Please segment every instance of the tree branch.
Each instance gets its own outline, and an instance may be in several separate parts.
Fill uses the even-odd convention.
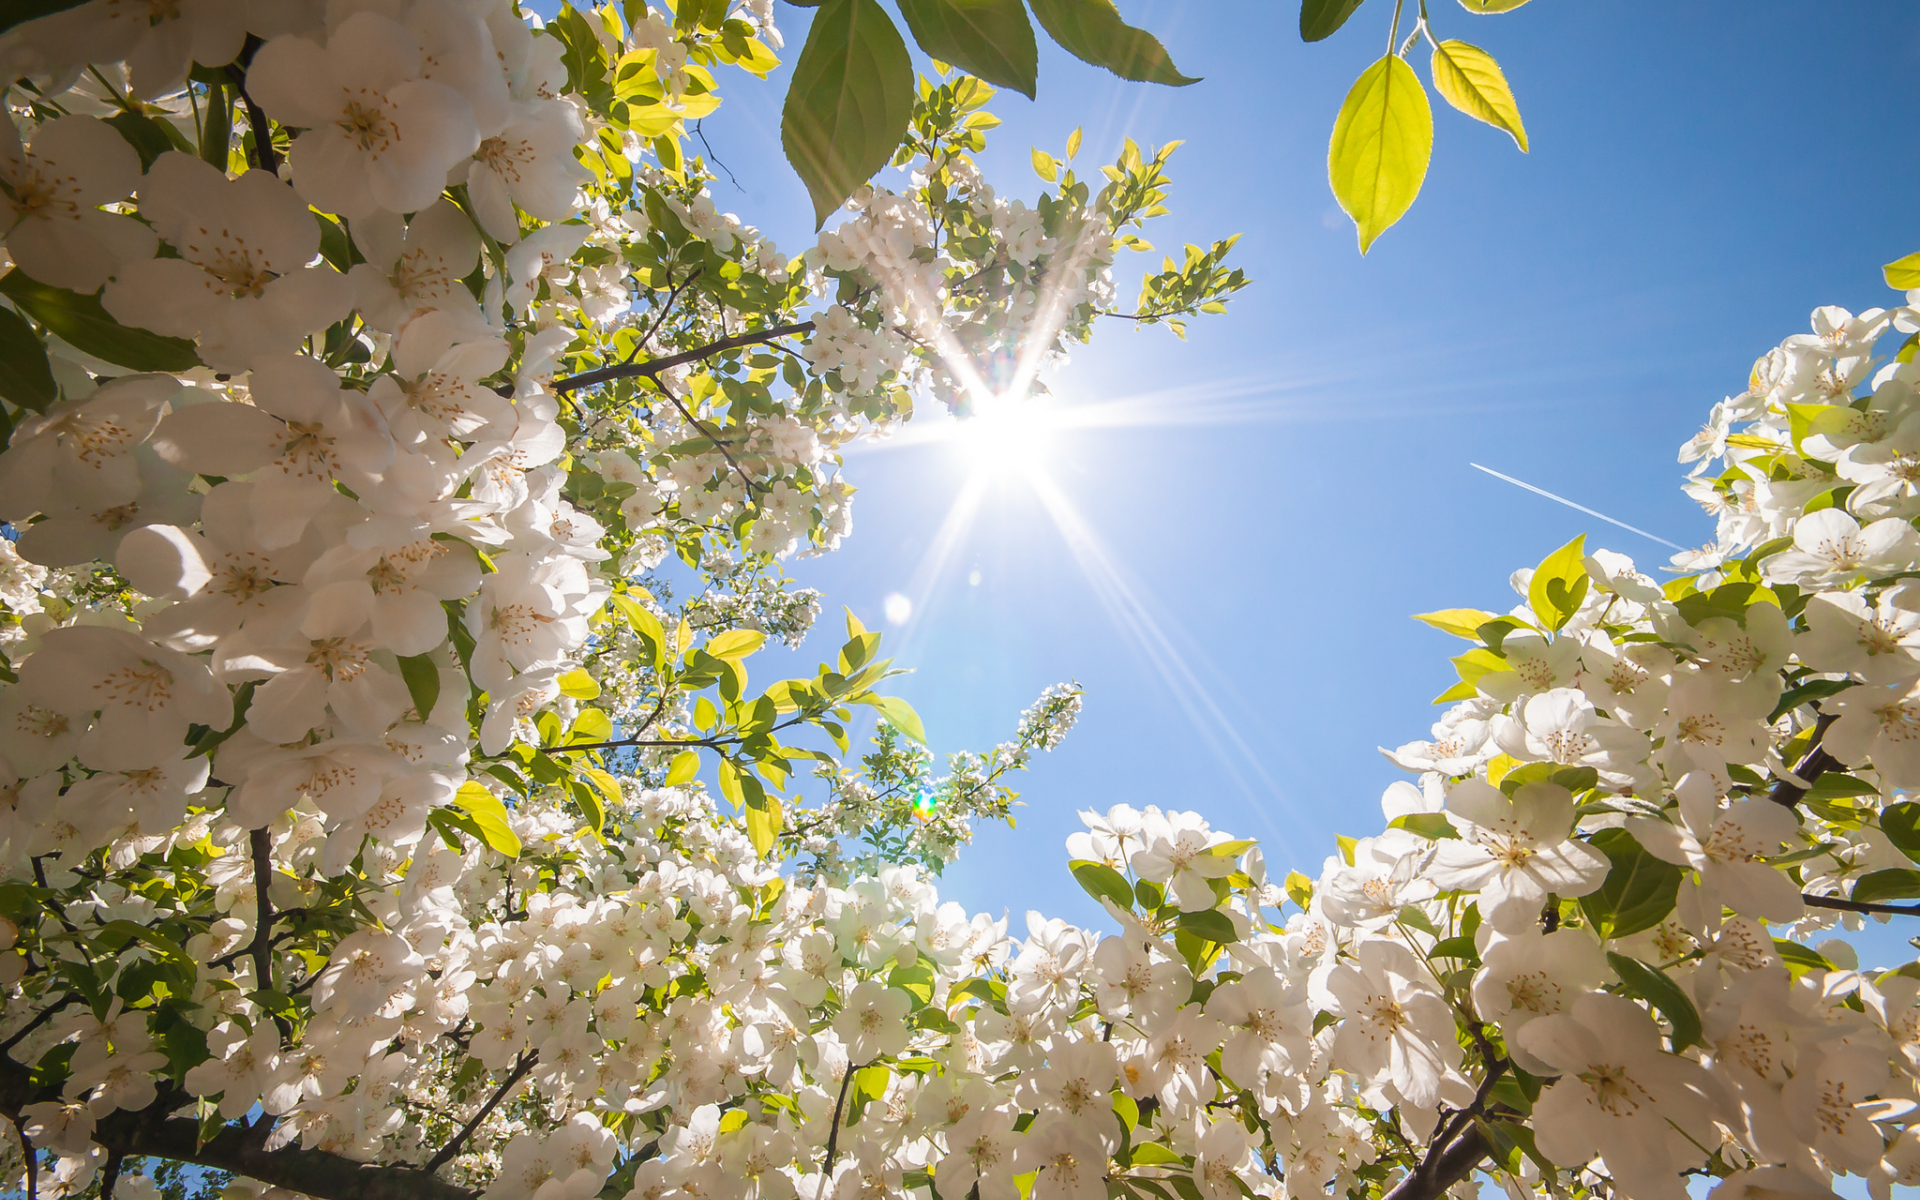
[[[830,1179],[832,1169],[837,1153],[837,1137],[845,1099],[848,1088],[858,1068],[849,1061],[843,1079],[836,1103],[825,1149],[825,1161],[822,1172],[822,1180],[819,1192],[823,1196]]]
[[[1416,1170],[1385,1196],[1382,1200],[1437,1200],[1453,1186],[1468,1177],[1491,1154],[1491,1147],[1476,1121],[1436,1159],[1431,1154]]]
[[[271,968],[271,927],[274,917],[270,897],[271,873],[271,841],[268,828],[262,827],[249,831],[250,847],[256,887],[256,930],[247,952],[253,960],[256,989],[272,989],[274,985]]]
[[[22,1153],[25,1164],[26,1188],[25,1200],[37,1200],[37,1153],[25,1131],[24,1120],[16,1113],[12,1113],[10,1118],[21,1146]]]
[[[475,1115],[421,1170],[431,1175],[456,1155],[464,1144],[517,1083],[528,1073],[537,1062],[538,1049],[521,1052],[516,1061],[513,1071]]]
[[[1825,732],[1837,718],[1837,714],[1823,713],[1817,719],[1808,752],[1794,768],[1792,773],[1810,784],[1828,770],[1845,770],[1845,766],[1827,751],[1822,744]],[[1806,794],[1808,789],[1780,779],[1768,793],[1768,798],[1775,803],[1791,808],[1797,805]]]
[[[1880,914],[1910,916],[1920,916],[1920,905],[1893,905],[1854,901],[1834,896],[1803,894],[1802,898],[1805,903],[1812,907],[1866,914]]]
[[[694,349],[637,364],[619,364],[555,381],[549,385],[554,392],[564,392],[597,385],[623,378],[654,377],[671,368],[711,357],[726,351],[769,342],[780,337],[812,331],[815,326],[812,320],[776,326],[756,332],[730,336]]]
[[[253,133],[256,163],[265,172],[278,175],[278,158],[273,143],[271,127],[264,113],[247,91],[245,70],[240,64],[228,65],[227,71],[245,107],[249,125]],[[263,43],[257,36],[249,35],[239,63],[249,65],[253,55]]]

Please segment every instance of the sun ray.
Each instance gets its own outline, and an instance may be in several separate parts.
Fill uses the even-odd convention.
[[[1034,472],[1028,479],[1104,608],[1126,636],[1139,648],[1221,765],[1251,800],[1275,799],[1291,818],[1299,816],[1295,805],[1275,781],[1167,632],[1169,625],[1186,640],[1176,624],[1156,618],[1145,588],[1117,564],[1071,502],[1043,472]],[[1274,841],[1291,853],[1293,841],[1274,818],[1267,804],[1254,805]]]

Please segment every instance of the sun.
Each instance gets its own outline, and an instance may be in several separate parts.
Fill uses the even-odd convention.
[[[997,395],[977,401],[971,414],[954,422],[949,438],[975,474],[985,476],[1030,475],[1044,466],[1051,450],[1056,425],[1050,406],[1032,395],[1017,396]]]

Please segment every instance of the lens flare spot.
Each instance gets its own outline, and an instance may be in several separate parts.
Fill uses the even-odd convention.
[[[914,606],[910,598],[903,594],[897,592],[887,595],[883,603],[883,609],[886,620],[893,625],[903,625],[911,618]]]

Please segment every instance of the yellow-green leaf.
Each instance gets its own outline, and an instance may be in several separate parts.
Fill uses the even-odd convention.
[[[1077,155],[1082,139],[1082,130],[1079,126],[1069,136],[1066,143],[1066,153],[1068,158],[1072,159]]]
[[[722,759],[719,764],[717,773],[719,786],[723,796],[737,807],[745,804],[740,771],[730,760]]]
[[[1473,13],[1487,15],[1508,12],[1524,5],[1529,0],[1460,0],[1462,7]]]
[[[623,804],[623,789],[617,778],[601,768],[585,767],[581,772],[606,799],[611,804]]]
[[[867,632],[863,623],[854,615],[849,606],[842,609],[845,614],[846,627],[849,640],[856,638]]]
[[[764,858],[769,854],[784,826],[784,812],[777,798],[769,796],[763,806],[749,806],[745,813],[745,821],[748,834],[757,854]]]
[[[1549,555],[1537,567],[1529,585],[1529,603],[1547,629],[1558,632],[1578,610],[1587,593],[1590,583],[1584,560],[1584,534]]]
[[[1915,252],[1883,266],[1883,273],[1888,286],[1902,291],[1920,288],[1920,252]]]
[[[665,787],[676,787],[691,781],[697,774],[699,767],[699,757],[696,751],[688,750],[680,753],[673,759],[664,781]]]
[[[1430,158],[1433,134],[1430,104],[1413,69],[1397,56],[1387,55],[1364,71],[1347,95],[1337,118],[1329,151],[1329,174],[1333,192],[1344,211],[1355,221],[1362,253],[1386,230],[1406,213],[1422,186]]]
[[[714,657],[727,660],[736,660],[749,656],[762,647],[765,641],[765,634],[755,630],[740,629],[722,633],[710,639],[705,650]]]
[[[1496,61],[1487,52],[1462,41],[1449,40],[1438,43],[1433,52],[1431,68],[1436,89],[1456,109],[1478,120],[1509,132],[1522,152],[1528,151],[1528,138],[1510,87]]]
[[[591,700],[601,695],[599,685],[588,672],[582,669],[576,669],[565,672],[558,677],[557,683],[562,694],[576,699]]]
[[[475,782],[462,783],[456,794],[453,802],[472,817],[489,846],[506,857],[517,858],[521,851],[521,842],[510,826],[506,809],[502,801],[484,786]]]
[[[927,744],[922,721],[909,703],[896,695],[875,698],[874,705],[884,718],[899,732],[922,745]]]
[[[1037,174],[1044,180],[1048,182],[1056,182],[1058,178],[1058,164],[1054,157],[1036,147],[1031,150],[1032,164]]]
[[[1479,641],[1478,626],[1495,619],[1497,614],[1474,609],[1460,608],[1443,610],[1428,613],[1414,614],[1412,618],[1457,637],[1473,641]]]

